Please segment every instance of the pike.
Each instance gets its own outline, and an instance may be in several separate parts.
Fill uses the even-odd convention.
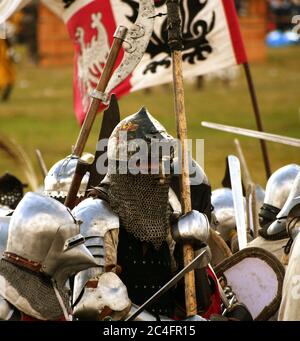
[[[85,118],[73,151],[73,155],[80,157],[84,149],[101,102],[105,104],[107,103],[110,91],[127,78],[139,63],[145,52],[152,34],[154,26],[154,18],[152,18],[155,13],[153,0],[139,0],[139,13],[136,21],[129,30],[123,26],[118,27],[114,35],[114,40],[109,55],[97,86],[91,93],[92,100]],[[125,51],[123,59],[120,64],[111,77],[112,72],[123,43],[124,41],[129,45],[124,48]]]
[[[135,23],[128,29],[122,25],[118,27],[114,36],[114,40],[111,48],[104,68],[99,81],[96,87],[90,95],[92,99],[87,113],[72,153],[79,158],[83,152],[97,114],[100,103],[107,104],[109,101],[109,95],[111,91],[131,74],[142,58],[145,52],[151,37],[154,27],[154,18],[155,10],[153,0],[140,0],[139,5],[139,12]],[[80,184],[80,177],[76,175],[76,170],[70,189],[64,204],[71,209],[74,204],[75,200]],[[129,44],[124,48],[125,52],[122,61],[111,77],[118,56],[122,46],[123,42]],[[80,159],[77,166],[80,167]]]
[[[202,121],[201,124],[204,128],[205,127],[226,132],[250,137],[264,140],[296,147],[300,148],[300,139],[285,136],[274,134],[248,129],[237,127],[210,122]]]

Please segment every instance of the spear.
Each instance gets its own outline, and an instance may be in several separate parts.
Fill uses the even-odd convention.
[[[173,75],[174,100],[177,126],[177,136],[180,142],[182,155],[181,164],[182,173],[180,177],[181,197],[181,201],[182,209],[184,214],[192,210],[189,178],[187,140],[187,127],[185,109],[183,80],[182,61],[182,42],[181,23],[179,7],[179,0],[167,0],[168,26],[168,42],[171,52]],[[197,314],[197,305],[195,283],[195,275],[194,271],[190,271],[185,276],[185,300],[187,317],[188,316]],[[185,244],[183,248],[184,265],[187,266],[194,258],[194,254],[193,247],[189,244]]]

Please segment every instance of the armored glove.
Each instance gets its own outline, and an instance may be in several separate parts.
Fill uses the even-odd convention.
[[[123,320],[128,313],[131,307],[131,302],[128,296],[126,287],[116,274],[112,272],[102,273],[99,279],[97,287],[93,288],[86,287],[83,295],[81,299],[74,309],[73,315],[75,320],[94,320],[98,321],[105,320]]]
[[[208,219],[206,215],[195,210],[193,210],[180,217],[177,221],[172,227],[171,232],[173,238],[176,242],[191,243],[197,243],[202,242],[206,243],[209,237],[210,231],[209,233],[210,227]]]

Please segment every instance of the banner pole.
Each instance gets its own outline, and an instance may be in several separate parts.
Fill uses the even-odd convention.
[[[257,131],[264,132],[260,111],[257,99],[255,87],[253,81],[252,74],[250,68],[250,66],[248,62],[247,62],[243,64],[243,65],[246,76],[249,91],[253,108],[257,127]],[[272,173],[269,158],[266,142],[264,140],[260,140],[261,150],[262,152],[265,169],[266,176],[267,180],[268,180]]]

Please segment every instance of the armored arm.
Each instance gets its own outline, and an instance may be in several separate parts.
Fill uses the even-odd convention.
[[[210,256],[204,258],[198,269],[195,270],[196,293],[198,309],[198,313],[205,313],[211,305],[213,300],[213,293],[217,290],[208,271],[208,265],[210,262],[211,254],[209,248],[205,243],[208,241],[210,228],[207,216],[195,210],[193,210],[188,213],[180,217],[176,223],[172,227],[171,231],[173,239],[177,242],[175,252],[177,260],[181,268],[183,257],[181,251],[182,248],[177,246],[186,243],[190,243],[193,245],[195,256],[205,248],[210,252],[206,253]]]
[[[177,221],[172,227],[171,232],[173,238],[176,242],[193,243],[206,243],[208,240],[210,227],[208,219],[206,215],[195,210],[193,210],[180,217]]]
[[[130,310],[131,306],[131,302],[128,296],[126,287],[117,275],[112,272],[107,272],[101,274],[97,280],[97,285],[95,289],[87,286],[84,290],[83,296],[75,307],[73,315],[76,320],[91,320],[95,321],[108,320],[120,320],[124,319]]]
[[[98,199],[88,198],[74,208],[73,213],[76,218],[81,221],[81,232],[85,239],[85,244],[96,260],[99,266],[81,272],[75,276],[73,290],[73,315],[75,319],[84,320],[102,320],[109,317],[114,320],[119,320],[125,317],[130,309],[131,303],[128,297],[127,290],[125,286],[117,275],[118,271],[117,260],[117,252],[119,228],[119,218],[111,210],[109,206],[105,201]]]

